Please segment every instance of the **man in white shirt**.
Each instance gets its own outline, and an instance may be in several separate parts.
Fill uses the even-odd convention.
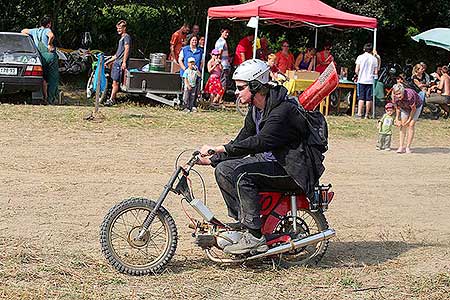
[[[219,50],[219,56],[221,59],[221,61],[223,69],[221,75],[221,80],[222,86],[226,92],[226,90],[230,83],[229,82],[229,78],[231,71],[231,66],[229,56],[229,51],[227,41],[230,31],[228,28],[222,28],[221,30],[221,34],[220,38],[216,41],[215,45],[215,49]]]
[[[378,71],[378,62],[372,53],[373,51],[373,47],[371,43],[364,44],[364,53],[358,56],[356,60],[356,65],[355,72],[358,77],[357,83],[358,105],[358,111],[356,117],[361,119],[364,106],[364,101],[366,105],[365,117],[369,119],[372,105],[373,97],[373,88],[374,80],[377,75]]]

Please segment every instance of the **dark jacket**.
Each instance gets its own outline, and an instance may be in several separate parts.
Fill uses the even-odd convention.
[[[253,109],[250,109],[246,116],[244,126],[240,131],[235,140],[223,146],[227,152],[216,155],[211,158],[212,165],[215,166],[221,161],[238,157],[271,151],[277,160],[311,200],[313,196],[314,186],[318,181],[324,170],[322,162],[324,157],[321,152],[307,145],[306,142],[309,132],[305,119],[298,106],[297,102],[290,101],[287,95],[287,91],[282,85],[271,89],[266,99],[266,105],[262,115],[259,134],[256,134],[256,125],[253,119],[252,114]]]

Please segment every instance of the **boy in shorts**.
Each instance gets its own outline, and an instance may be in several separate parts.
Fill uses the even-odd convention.
[[[188,57],[188,68],[183,72],[184,88],[183,101],[186,107],[185,106],[184,112],[192,112],[196,95],[196,86],[197,78],[202,75],[198,70],[195,64],[195,57]]]

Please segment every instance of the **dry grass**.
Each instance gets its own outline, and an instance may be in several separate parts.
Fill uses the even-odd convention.
[[[422,120],[418,125],[417,146],[422,152],[403,160],[396,158],[395,168],[404,179],[394,180],[396,186],[405,181],[413,182],[415,188],[398,193],[406,199],[384,196],[390,189],[378,168],[384,168],[391,163],[385,156],[365,157],[360,152],[373,150],[375,132],[373,120],[356,121],[348,117],[329,117],[332,146],[327,161],[329,168],[325,176],[335,183],[337,198],[327,215],[339,235],[332,242],[328,252],[318,267],[281,269],[275,268],[269,263],[230,266],[210,263],[192,243],[177,202],[168,206],[180,230],[180,245],[172,262],[162,275],[135,278],[119,274],[106,263],[99,250],[98,226],[107,209],[126,195],[155,194],[170,172],[174,154],[189,146],[199,145],[203,140],[220,142],[229,139],[241,124],[243,118],[233,111],[209,112],[187,115],[169,108],[124,106],[117,108],[102,108],[105,118],[100,124],[82,120],[91,109],[84,107],[48,107],[0,105],[0,268],[0,299],[307,299],[450,299],[449,231],[446,227],[449,207],[445,202],[449,192],[450,122]],[[408,177],[408,167],[419,169],[427,179]],[[390,206],[392,201],[401,203],[401,210]],[[356,192],[357,179],[362,186],[371,185]],[[427,171],[426,160],[433,167],[435,171]],[[425,216],[426,211],[433,212],[434,219]],[[427,207],[424,198],[433,203],[434,207]],[[349,153],[356,157],[347,159],[342,155]],[[352,166],[348,166],[352,160],[359,160]],[[223,206],[217,201],[216,210]]]

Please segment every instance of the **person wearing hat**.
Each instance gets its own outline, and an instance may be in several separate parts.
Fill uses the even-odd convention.
[[[187,59],[188,67],[183,71],[184,89],[183,102],[185,106],[184,112],[192,112],[193,110],[196,94],[196,88],[197,80],[201,75],[196,65],[196,61],[194,57],[190,57]]]
[[[379,119],[377,124],[378,132],[378,139],[376,149],[379,150],[384,150],[389,151],[391,150],[390,146],[391,144],[392,130],[394,123],[394,105],[391,103],[387,103],[385,106],[385,113],[380,120]]]
[[[209,93],[211,102],[214,106],[222,105],[223,101],[222,98],[224,93],[224,89],[221,83],[221,76],[223,68],[221,61],[220,55],[220,51],[217,49],[213,49],[210,54],[211,54],[211,59],[208,61],[207,66],[208,71],[210,74],[209,78],[205,86],[205,92]]]
[[[198,47],[198,36],[193,35],[188,41],[188,45],[184,46],[181,50],[179,57],[180,73],[180,77],[183,78],[184,71],[188,68],[188,58],[194,58],[196,67],[198,70],[202,70],[203,66],[203,49]],[[193,111],[197,111],[196,104],[196,99],[199,94],[200,90],[199,91],[200,86],[201,76],[198,76],[196,84],[194,106]],[[183,105],[187,106],[187,103],[183,103]]]

